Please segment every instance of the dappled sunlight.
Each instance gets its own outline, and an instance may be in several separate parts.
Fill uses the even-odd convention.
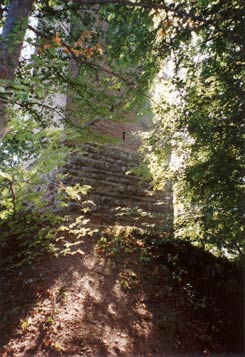
[[[97,237],[84,237],[79,248],[84,254],[69,254],[58,258],[52,257],[39,263],[33,272],[25,272],[19,278],[19,288],[27,281],[32,282],[35,276],[40,275],[26,302],[26,294],[23,289],[12,292],[13,300],[8,307],[9,311],[17,306],[26,306],[24,310],[19,310],[11,317],[12,329],[8,331],[8,338],[5,342],[4,350],[16,357],[29,356],[59,356],[60,352],[73,357],[81,353],[91,356],[109,356],[145,354],[150,355],[159,351],[168,355],[183,351],[200,351],[209,345],[210,325],[205,319],[199,321],[195,311],[206,309],[205,287],[199,287],[200,279],[193,271],[193,263],[197,266],[199,274],[207,274],[202,265],[198,267],[199,262],[208,267],[210,263],[222,270],[222,262],[218,263],[206,253],[205,254],[195,248],[188,250],[184,244],[182,253],[176,245],[167,242],[162,246],[161,237],[155,248],[157,236],[152,236],[148,243],[143,231],[134,227],[114,226],[104,232],[100,231]],[[177,269],[177,264],[184,264],[181,270]],[[210,285],[214,279],[211,274]],[[217,342],[216,351],[220,348]],[[203,342],[200,338],[204,333]]]
[[[182,356],[240,353],[244,350],[244,276],[242,268],[244,248],[244,208],[242,204],[244,194],[242,76],[243,53],[242,38],[242,7],[238,0],[154,1],[120,1],[4,0],[0,5],[0,192],[0,357],[89,357]]]
[[[42,265],[43,273],[43,279],[40,287],[36,286],[38,294],[33,301],[33,306],[26,315],[21,317],[20,324],[6,346],[5,351],[16,351],[16,357],[24,349],[28,355],[34,354],[40,356],[50,349],[55,352],[69,349],[70,353],[79,352],[79,344],[83,344],[85,352],[92,354],[106,354],[117,355],[117,353],[125,353],[129,351],[140,351],[143,342],[137,342],[138,339],[143,341],[151,338],[154,331],[153,314],[148,309],[140,297],[130,293],[133,283],[125,284],[127,277],[135,277],[134,268],[127,268],[127,261],[125,267],[119,266],[112,260],[97,254],[97,241],[91,238],[85,239],[82,245],[85,254],[82,256],[78,254],[72,256],[68,255],[58,260],[53,258]],[[71,341],[82,341],[74,343],[74,350],[71,350]]]

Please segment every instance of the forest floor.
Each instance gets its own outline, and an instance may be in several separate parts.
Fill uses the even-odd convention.
[[[225,355],[235,355],[243,352],[243,271],[224,259],[218,258],[187,243],[173,242],[161,239],[157,236],[140,234],[137,230],[127,230],[117,227],[92,236],[83,236],[73,253],[57,257],[47,254],[31,264],[21,266],[17,269],[2,272],[0,277],[1,291],[1,306],[0,335],[1,345],[0,356],[5,357],[20,357],[24,356],[39,357],[67,356],[71,357],[92,356],[199,356],[219,354]]]

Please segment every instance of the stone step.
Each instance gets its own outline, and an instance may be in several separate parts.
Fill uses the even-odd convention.
[[[112,172],[120,172],[124,174],[125,173],[134,167],[137,167],[137,164],[135,162],[134,164],[122,161],[123,160],[116,160],[112,162],[100,159],[99,157],[95,158],[88,157],[84,156],[82,156],[77,159],[73,161],[69,161],[69,166],[66,167],[70,167],[72,169],[79,169],[85,167],[87,167],[106,171],[109,170]]]
[[[129,199],[127,195],[121,196],[114,194],[108,194],[92,193],[88,198],[96,205],[91,208],[95,211],[101,210],[108,211],[114,210],[119,207],[126,208],[137,209],[141,209],[147,212],[157,213],[161,213],[165,212],[169,210],[169,206],[164,202],[153,200],[140,199],[137,195]]]
[[[139,153],[126,150],[122,150],[122,149],[112,145],[102,145],[91,143],[90,144],[89,142],[84,144],[83,149],[85,152],[90,153],[95,153],[95,154],[99,153],[100,157],[104,156],[116,159],[120,158],[124,158],[130,161],[141,158]]]
[[[107,199],[113,200],[116,198],[123,200],[127,200],[129,202],[138,203],[142,203],[146,204],[153,206],[154,204],[157,206],[164,206],[166,201],[168,201],[168,197],[159,196],[158,194],[153,195],[148,193],[148,192],[137,186],[127,186],[120,184],[110,184],[109,186],[107,182],[92,180],[94,179],[83,179],[75,178],[70,181],[70,185],[81,184],[85,184],[91,186],[89,193],[89,197],[95,197],[98,201],[97,197],[107,197]]]
[[[114,192],[119,194],[123,194],[123,193],[127,195],[132,194],[136,194],[140,196],[146,196],[146,194],[145,190],[141,187],[136,185],[129,181],[125,183],[126,182],[118,182],[116,181],[112,182],[106,181],[101,178],[98,179],[96,178],[81,177],[81,178],[73,176],[72,178],[70,177],[68,181],[72,185],[78,184],[78,183],[82,185],[82,184],[91,186],[91,191],[99,192],[104,193],[109,193]]]
[[[112,173],[110,170],[106,170],[108,171],[98,169],[91,167],[83,167],[79,169],[78,168],[74,169],[75,168],[66,168],[66,170],[69,174],[69,178],[75,177],[88,178],[97,179],[95,180],[102,179],[103,181],[110,182],[121,182],[125,184],[130,183],[128,184],[132,184],[139,185],[139,180],[135,175],[129,174],[124,174],[117,172]]]
[[[132,151],[124,150],[121,148],[112,145],[108,145],[104,144],[105,145],[96,144],[92,144],[84,143],[84,145],[78,150],[73,151],[77,157],[79,153],[85,154],[98,154],[102,157],[104,156],[113,158],[117,159],[120,158],[124,158],[130,161],[137,159],[137,160],[141,160],[141,156],[139,153]]]

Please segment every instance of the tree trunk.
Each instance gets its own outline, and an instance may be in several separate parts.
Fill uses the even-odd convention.
[[[12,0],[9,7],[7,16],[0,39],[0,87],[8,87],[15,78],[15,74],[17,66],[19,61],[24,39],[25,34],[27,27],[29,15],[32,9],[33,4],[35,0]],[[3,96],[0,100],[0,140],[2,139],[6,131],[6,127],[8,119],[7,110],[7,97],[5,98],[3,93]]]

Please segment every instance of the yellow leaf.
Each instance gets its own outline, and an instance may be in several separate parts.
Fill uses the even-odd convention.
[[[81,39],[83,37],[84,38],[91,39],[92,38],[91,33],[89,30],[87,30],[83,31],[83,33],[81,35]]]
[[[74,43],[74,47],[82,47],[83,43],[83,41],[84,40],[80,39]]]
[[[60,47],[62,47],[62,42],[60,38],[60,33],[58,32],[56,32],[55,37],[54,36],[53,41]]]
[[[164,27],[162,27],[159,32],[159,35],[162,37],[164,37],[166,33],[166,31]]]
[[[99,55],[103,55],[103,49],[101,45],[102,44],[97,44],[96,46],[96,50]]]
[[[79,51],[79,50],[72,49],[71,51],[73,52],[71,53],[77,57],[81,56],[83,53],[83,51]]]
[[[86,57],[88,58],[92,58],[93,56],[93,49],[91,48],[87,48],[87,50],[86,48],[84,52]]]

